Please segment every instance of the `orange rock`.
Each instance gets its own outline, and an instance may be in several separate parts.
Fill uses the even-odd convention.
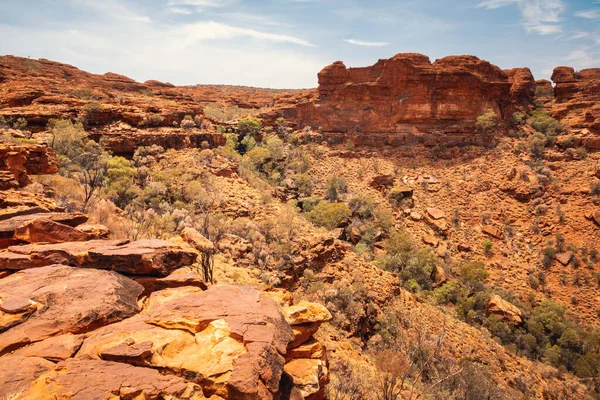
[[[17,228],[14,233],[14,238],[20,241],[31,243],[55,243],[70,242],[85,241],[89,239],[88,234],[64,224],[58,223],[46,218],[37,218]]]
[[[511,303],[505,300],[497,295],[492,295],[488,303],[486,311],[488,315],[491,314],[499,316],[503,321],[511,323],[517,325],[522,323],[522,313],[520,309]]]
[[[498,228],[494,226],[490,225],[483,225],[482,228],[482,232],[493,237],[498,239],[502,239],[503,235],[502,231]]]
[[[572,259],[573,255],[571,252],[564,252],[560,253],[557,253],[555,256],[556,260],[561,264],[564,266],[568,265]]]
[[[426,210],[429,216],[435,220],[445,218],[445,213],[441,210],[434,208],[427,208]]]

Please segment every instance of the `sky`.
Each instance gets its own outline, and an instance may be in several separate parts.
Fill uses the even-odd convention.
[[[399,53],[414,52],[425,54],[433,61],[447,55],[472,54],[504,68],[529,66],[537,79],[549,78],[554,67],[565,64],[578,69],[600,66],[600,0],[0,0],[0,54],[49,59],[69,64],[93,73],[116,72],[141,81],[153,79],[180,85],[207,84],[229,84],[278,88],[305,88],[317,86],[317,72],[338,59],[350,67],[366,66]]]

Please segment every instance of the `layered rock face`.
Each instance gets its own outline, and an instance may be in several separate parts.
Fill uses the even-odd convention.
[[[313,337],[321,324],[332,319],[327,309],[317,304],[304,302],[294,305],[292,295],[286,292],[264,292],[248,287],[208,285],[197,272],[197,249],[161,240],[109,240],[107,228],[86,224],[88,216],[78,213],[66,213],[49,199],[12,189],[0,193],[0,398],[21,399],[273,399],[283,398],[319,400],[323,398],[329,378],[329,369],[325,348]],[[48,171],[40,165],[34,171]]]
[[[0,144],[0,189],[3,190],[14,188],[22,187],[29,183],[28,175],[53,174],[57,172],[59,165],[55,156],[48,147],[39,145],[29,145],[25,146]]]
[[[297,122],[300,127],[310,126],[323,132],[326,139],[341,141],[349,136],[357,144],[380,145],[398,145],[417,142],[454,144],[482,142],[482,138],[475,134],[475,123],[478,116],[490,110],[494,111],[502,121],[508,118],[517,107],[527,108],[533,101],[535,83],[530,71],[524,68],[505,72],[490,63],[473,56],[450,56],[431,63],[428,57],[418,54],[399,54],[392,58],[378,61],[375,65],[363,68],[348,68],[341,62],[337,62],[323,69],[319,74],[318,96],[315,100],[279,111],[286,118]]]
[[[554,83],[555,103],[552,107],[552,114],[573,129],[581,133],[584,146],[592,150],[600,150],[600,114],[600,68],[586,69],[576,72],[572,67],[555,67],[552,77]]]
[[[112,73],[98,75],[85,72],[72,66],[42,59],[34,60],[3,55],[0,59],[0,119],[13,122],[21,118],[27,121],[27,129],[33,132],[44,131],[49,121],[53,119],[83,120],[95,140],[106,139],[108,149],[118,154],[131,156],[137,147],[157,144],[166,149],[173,148],[177,149],[203,146],[216,147],[225,144],[225,137],[214,130],[211,121],[204,117],[202,105],[193,99],[192,92],[154,81],[139,83],[127,77]],[[188,129],[177,128],[186,115],[195,117],[199,126]],[[134,130],[122,131],[111,126],[121,122]]]

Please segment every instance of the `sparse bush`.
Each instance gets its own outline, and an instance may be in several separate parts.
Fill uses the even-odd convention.
[[[460,268],[460,276],[462,280],[471,293],[477,292],[482,289],[485,282],[488,276],[484,263],[479,261],[469,261],[462,264]]]
[[[477,117],[476,127],[483,135],[487,135],[491,131],[495,129],[498,125],[498,115],[491,109],[483,114]]]
[[[543,256],[542,263],[545,268],[549,268],[551,265],[558,251],[555,248],[551,247],[546,247],[542,252]]]
[[[351,215],[351,209],[344,203],[320,203],[314,207],[311,211],[306,213],[305,216],[308,220],[317,225],[330,229],[336,228],[346,221]]]
[[[103,110],[103,106],[96,102],[88,102],[83,108],[82,116],[82,120],[85,125],[98,125],[101,121],[101,117]]]
[[[164,117],[161,115],[157,113],[150,113],[152,114],[147,114],[142,124],[147,127],[158,127],[162,125],[164,121]]]
[[[559,122],[548,114],[545,110],[541,109],[537,109],[532,111],[527,119],[527,123],[533,127],[536,131],[541,133],[547,136],[555,136],[560,133],[564,131],[564,126]]]
[[[372,217],[375,209],[375,202],[370,198],[362,194],[351,198],[348,203],[353,215],[357,215],[360,219],[367,219]]]
[[[493,246],[493,244],[491,240],[487,238],[483,240],[483,248],[485,253],[488,254],[490,253]]]
[[[192,129],[196,127],[196,124],[194,120],[191,115],[186,115],[183,119],[180,124],[180,127],[187,130]]]
[[[332,177],[327,181],[326,188],[326,198],[331,201],[335,202],[339,201],[341,195],[347,193],[348,189],[347,182],[345,178],[341,177]]]
[[[256,136],[259,134],[262,127],[261,121],[257,118],[247,118],[238,122],[237,129],[237,133],[242,137],[247,135]]]

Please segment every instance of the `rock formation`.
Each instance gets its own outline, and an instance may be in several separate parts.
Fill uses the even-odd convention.
[[[0,144],[0,190],[22,187],[29,183],[28,175],[53,174],[57,172],[59,167],[57,159],[46,146],[36,145],[19,146],[15,145]]]
[[[398,54],[392,58],[380,60],[372,66],[361,68],[348,68],[339,61],[323,69],[319,74],[318,96],[315,100],[278,110],[279,115],[296,122],[300,127],[309,126],[322,132],[326,139],[339,142],[349,138],[356,144],[381,145],[398,145],[421,142],[428,144],[482,143],[482,136],[474,134],[476,118],[491,109],[502,120],[507,120],[517,108],[529,108],[533,101],[535,83],[530,71],[522,68],[505,72],[490,63],[473,56],[449,56],[431,63],[428,57],[418,54]]]
[[[600,150],[600,68],[583,69],[577,72],[571,67],[560,66],[554,69],[552,79],[555,84],[554,92],[555,96],[555,102],[552,106],[552,114],[575,131],[576,133],[580,133],[583,146],[591,150]]]
[[[31,399],[35,398],[82,399],[98,398],[191,399],[265,399],[288,398],[322,399],[329,375],[325,347],[313,337],[321,324],[331,319],[329,312],[318,304],[304,302],[294,305],[290,293],[266,293],[253,288],[222,285],[209,286],[197,273],[197,251],[190,246],[159,240],[128,241],[103,239],[106,228],[86,224],[88,217],[82,214],[64,212],[49,199],[13,190],[0,194],[0,398]],[[48,172],[47,168],[38,165],[30,171]],[[20,155],[20,147],[14,146],[13,151]]]

